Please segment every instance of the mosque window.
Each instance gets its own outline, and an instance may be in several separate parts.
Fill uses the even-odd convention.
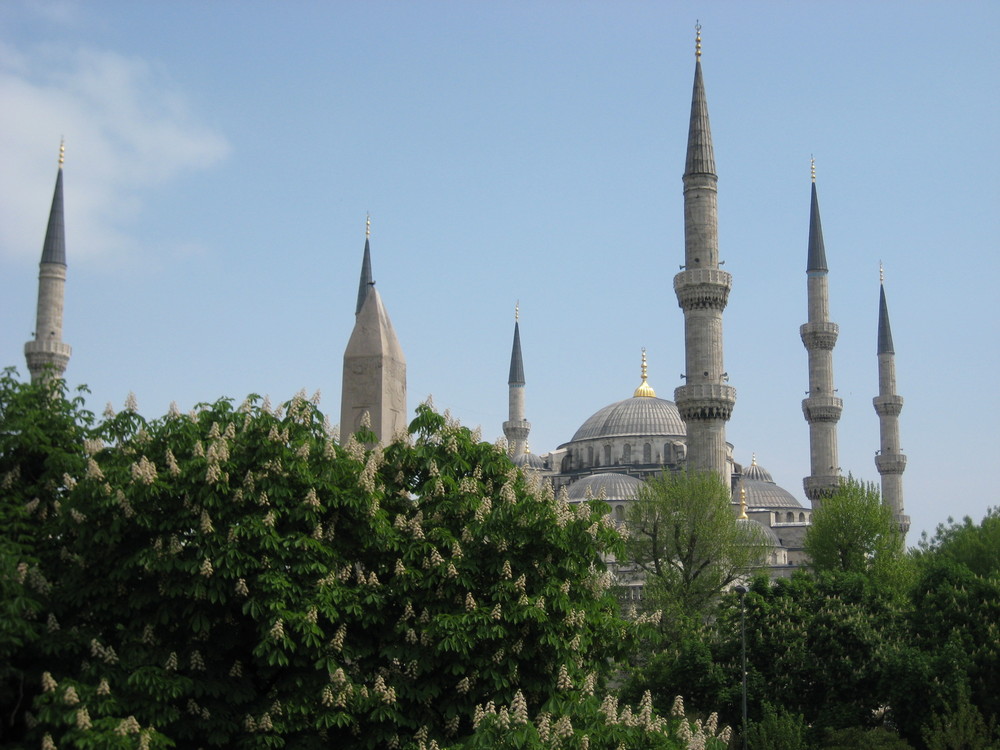
[[[622,459],[623,463],[629,463],[631,460],[631,444],[626,443],[623,448]]]
[[[592,445],[587,447],[587,461],[589,466],[594,466],[594,449]]]
[[[607,443],[604,447],[604,465],[609,466],[611,465],[611,445]]]
[[[806,515],[802,512],[800,512],[799,515],[799,521],[804,523],[806,519],[805,516]]]
[[[652,462],[652,448],[650,443],[645,443],[643,447],[643,463],[648,464]]]
[[[795,519],[794,515],[795,514],[791,512],[787,512],[786,519],[787,523],[793,523]]]
[[[620,523],[624,521],[624,505],[617,505],[615,508],[615,520]]]

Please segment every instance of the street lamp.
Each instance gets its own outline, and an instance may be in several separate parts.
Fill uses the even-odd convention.
[[[742,652],[742,740],[743,750],[747,750],[747,677],[746,654],[745,599],[748,589],[742,585],[736,585],[733,590],[740,596],[741,610],[741,630]]]

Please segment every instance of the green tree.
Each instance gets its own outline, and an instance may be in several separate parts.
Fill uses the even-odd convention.
[[[805,750],[809,747],[806,738],[808,728],[802,715],[790,713],[780,708],[764,705],[762,719],[750,723],[747,733],[747,745],[757,750]]]
[[[868,574],[890,585],[905,584],[907,566],[900,532],[893,522],[891,509],[881,503],[879,490],[873,483],[860,481],[849,476],[832,495],[823,499],[812,515],[812,521],[805,538],[804,547],[814,570],[821,571]]]
[[[984,577],[1000,575],[1000,507],[988,508],[983,520],[977,525],[968,515],[959,524],[949,517],[947,523],[938,525],[934,536],[928,538],[925,531],[918,545],[920,559],[925,560],[933,558],[946,559],[965,565],[972,573]]]
[[[650,479],[640,486],[637,499],[629,507],[627,517],[629,532],[626,559],[640,568],[645,576],[644,597],[651,609],[663,609],[666,623],[675,625],[701,620],[724,589],[759,564],[769,550],[769,544],[759,523],[735,520],[729,489],[715,473],[678,472]]]
[[[300,395],[278,410],[256,396],[237,406],[226,400],[148,422],[131,406],[93,427],[55,392],[39,398],[37,386],[19,384],[9,374],[2,382],[3,517],[17,519],[13,535],[4,530],[2,614],[20,609],[36,618],[27,637],[4,623],[0,649],[22,653],[22,660],[4,673],[4,690],[21,689],[5,741],[70,747],[194,746],[238,748],[388,747],[458,738],[472,731],[473,708],[488,701],[509,702],[518,690],[533,709],[546,702],[561,680],[598,680],[630,640],[630,626],[619,619],[603,557],[621,553],[619,536],[600,501],[572,507],[522,475],[499,449],[422,405],[407,437],[379,447],[369,432],[335,443],[317,406]],[[29,428],[37,420],[46,426],[43,438]],[[28,602],[7,594],[29,591]]]

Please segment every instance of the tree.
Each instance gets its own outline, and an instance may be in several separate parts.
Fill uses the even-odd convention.
[[[947,524],[939,524],[934,536],[930,538],[924,533],[918,544],[920,559],[925,560],[932,558],[948,559],[964,565],[974,574],[985,577],[1000,574],[1000,507],[987,508],[986,514],[978,526],[968,515],[959,524],[949,517]]]
[[[645,573],[644,597],[651,607],[663,609],[668,623],[700,620],[722,591],[761,562],[770,547],[763,530],[756,522],[735,520],[727,485],[713,473],[698,473],[684,471],[649,479],[640,486],[637,499],[630,506],[627,517],[629,533],[626,558]]]
[[[814,570],[868,574],[887,583],[900,583],[905,577],[905,557],[900,533],[893,521],[891,509],[881,503],[878,488],[872,483],[862,482],[849,476],[831,496],[824,498],[812,514],[812,522],[806,534],[804,547]]]
[[[501,450],[423,405],[406,436],[380,447],[368,431],[336,444],[315,404],[300,395],[278,409],[254,395],[238,406],[225,400],[147,422],[132,405],[92,427],[55,392],[41,399],[36,386],[19,384],[8,374],[0,385],[4,518],[21,518],[12,535],[4,529],[3,614],[17,608],[36,619],[28,643],[10,628],[0,629],[0,653],[20,652],[19,673],[4,672],[7,692],[18,675],[24,700],[14,706],[4,741],[41,746],[162,747],[169,745],[236,748],[389,747],[458,738],[471,731],[475,705],[510,701],[518,690],[533,709],[547,701],[561,679],[597,681],[630,640],[630,626],[619,619],[603,557],[620,553],[620,538],[600,501],[572,507],[523,476]],[[45,446],[33,453],[33,419],[46,424],[47,440],[66,454],[57,461]],[[7,598],[12,589],[29,592],[26,602]]]

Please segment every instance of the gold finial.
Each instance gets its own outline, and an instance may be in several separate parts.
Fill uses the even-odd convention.
[[[647,383],[647,369],[646,350],[643,346],[642,351],[641,375],[642,381],[640,385],[635,391],[633,397],[644,397],[655,398],[656,396],[654,389]]]
[[[519,322],[519,300],[518,300],[515,305],[515,322]]]
[[[366,213],[366,231],[365,233],[366,239],[370,239],[371,231],[371,220],[370,213]]]
[[[524,453],[526,454],[530,454],[530,447],[528,443],[526,441],[525,446]]]
[[[702,28],[700,22],[696,20],[696,26],[695,24],[696,34],[696,60],[700,60],[701,54],[701,39],[700,32]]]
[[[746,491],[745,486],[741,481],[740,492],[740,515],[737,517],[742,520],[749,520],[746,512]]]
[[[65,157],[65,143],[64,138],[61,138],[59,150],[58,165],[59,169],[63,168]]]
[[[756,465],[756,456],[755,452],[753,453],[752,454],[752,461],[751,465]]]
[[[816,181],[816,174],[815,159],[811,156],[811,179],[814,184]]]
[[[884,283],[884,269],[882,261],[880,260],[879,266],[880,284]]]

